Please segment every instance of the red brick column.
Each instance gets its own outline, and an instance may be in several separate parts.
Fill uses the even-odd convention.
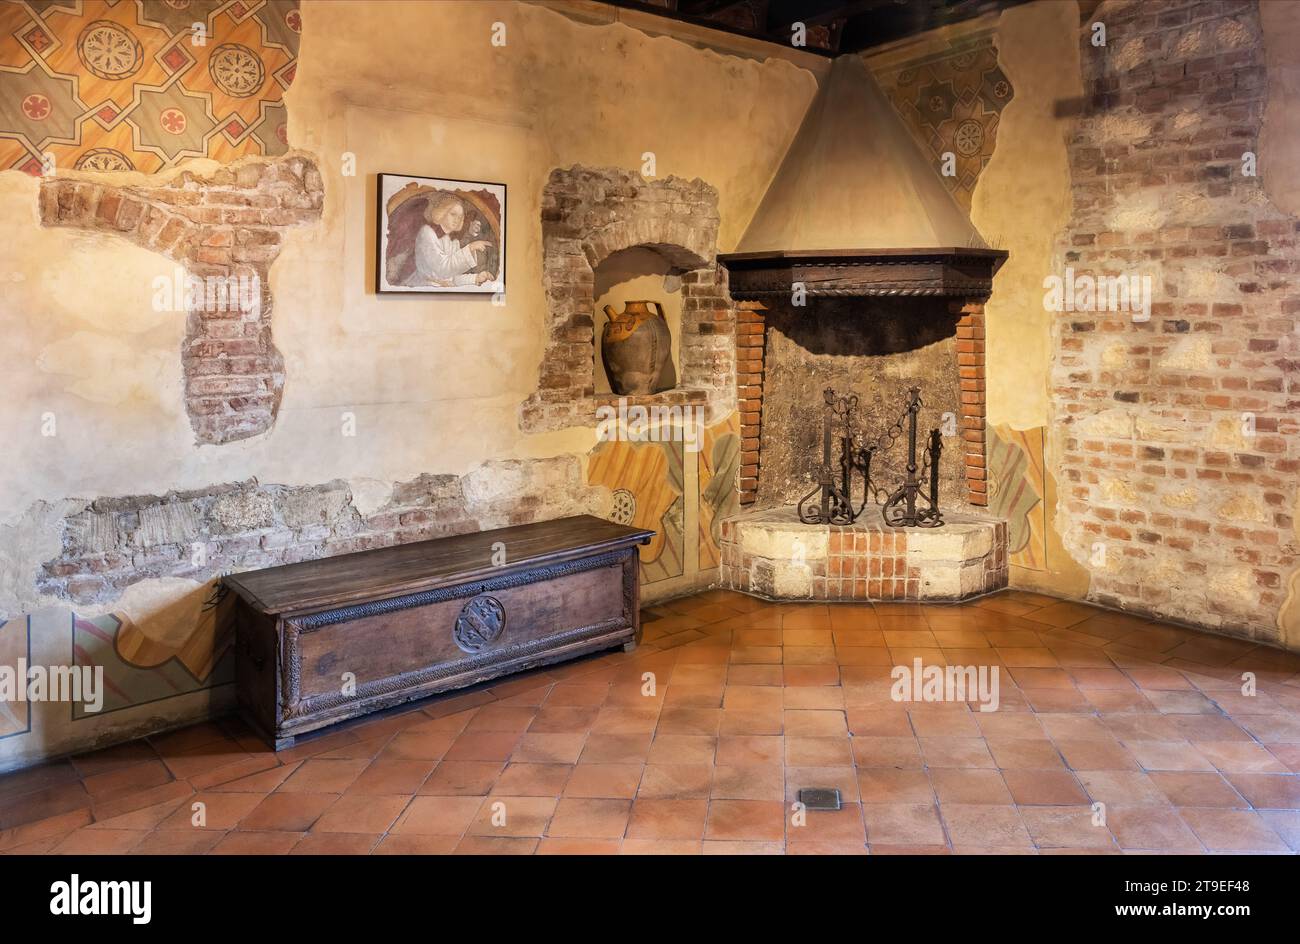
[[[739,302],[736,311],[736,382],[741,424],[740,504],[751,505],[757,498],[758,473],[760,464],[760,444],[766,328],[765,306],[759,302]]]
[[[966,299],[951,303],[951,311],[959,316],[957,328],[957,352],[961,402],[961,418],[960,427],[963,444],[967,499],[971,505],[987,506],[986,431],[985,326],[983,301]]]

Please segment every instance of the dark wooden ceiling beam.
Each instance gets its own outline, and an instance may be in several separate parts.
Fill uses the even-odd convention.
[[[718,12],[723,9],[737,4],[740,0],[677,0],[676,10],[684,15],[706,17]]]
[[[789,46],[794,22],[809,27],[809,43],[803,50],[827,56],[858,52],[1023,3],[1028,0],[604,0],[611,5],[680,21],[725,33]],[[745,9],[759,19],[754,28],[736,26],[747,18],[734,15]]]
[[[854,53],[1015,6],[1028,0],[891,0],[874,9],[851,16],[845,25],[841,39],[840,52]]]
[[[724,21],[675,9],[671,10],[642,0],[602,0],[612,6],[633,10],[699,26],[732,35],[745,37],[763,42],[776,43],[789,47],[789,35],[780,38],[768,35],[764,29],[739,29]],[[833,48],[810,45],[801,50],[832,58],[836,52]],[[733,2],[719,8],[713,15],[724,14],[730,7],[739,6],[740,2]]]
[[[807,26],[826,25],[871,11],[882,6],[898,3],[901,0],[772,0],[768,8],[768,19],[767,28],[769,33],[788,35],[794,23],[801,22]]]

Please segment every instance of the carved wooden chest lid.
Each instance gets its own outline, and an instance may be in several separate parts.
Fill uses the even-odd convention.
[[[246,572],[223,578],[223,583],[262,613],[282,615],[307,613],[362,601],[371,601],[522,570],[647,543],[656,532],[632,527],[585,515],[423,541]]]

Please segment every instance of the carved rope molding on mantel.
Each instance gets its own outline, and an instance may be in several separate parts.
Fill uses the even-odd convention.
[[[103,177],[54,176],[41,180],[40,213],[42,224],[113,233],[182,265],[187,277],[198,277],[213,290],[186,300],[186,336],[181,349],[185,403],[197,444],[223,444],[259,435],[273,427],[284,383],[283,358],[272,342],[269,270],[280,252],[284,229],[317,221],[323,209],[323,182],[313,158],[293,153],[274,159],[248,159],[202,175],[187,171],[161,182],[114,186]]]

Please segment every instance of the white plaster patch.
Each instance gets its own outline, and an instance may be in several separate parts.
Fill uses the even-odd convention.
[[[179,652],[194,634],[204,604],[215,582],[215,578],[205,585],[195,580],[173,577],[166,577],[137,582],[124,589],[119,597],[108,603],[75,606],[78,615],[92,617],[112,613],[128,619],[153,641],[174,652]]]
[[[63,500],[55,502],[38,502],[10,524],[0,526],[0,619],[11,619],[31,611],[46,601],[37,593],[34,586],[37,573],[43,563],[59,556],[62,548],[63,518],[86,509],[87,502]]]
[[[1138,494],[1129,480],[1117,478],[1109,478],[1101,480],[1100,489],[1103,500],[1114,503],[1129,503],[1138,501]]]
[[[1144,40],[1137,38],[1124,43],[1112,57],[1110,61],[1114,68],[1120,71],[1128,71],[1142,64],[1147,59]]]
[[[1113,143],[1126,142],[1131,143],[1149,138],[1152,131],[1152,122],[1133,114],[1117,114],[1107,113],[1100,119],[1100,129],[1097,133],[1100,139]]]
[[[1216,419],[1211,429],[1211,442],[1215,448],[1226,450],[1247,450],[1250,444],[1242,418],[1235,416],[1229,416]]]
[[[1172,418],[1153,416],[1140,416],[1135,419],[1135,435],[1138,440],[1168,443],[1187,443],[1192,435],[1189,424],[1185,421]]]
[[[1110,368],[1122,367],[1128,365],[1128,346],[1123,342],[1114,342],[1106,347],[1101,353],[1100,362],[1103,366]]]
[[[774,560],[803,560],[824,558],[828,555],[829,537],[827,529],[798,525],[786,528],[775,525],[745,524],[735,526],[741,549],[747,554]]]
[[[1111,212],[1108,219],[1109,229],[1116,231],[1134,231],[1158,229],[1165,224],[1169,216],[1168,210],[1163,207],[1159,192],[1145,191],[1137,195],[1126,199]]]
[[[773,593],[776,597],[797,599],[810,597],[812,592],[812,571],[807,565],[782,562],[773,564],[772,579]]]
[[[1200,302],[1216,300],[1223,301],[1236,301],[1241,294],[1234,279],[1222,272],[1203,267],[1189,267],[1182,271],[1184,294],[1190,299]]]
[[[1225,567],[1211,571],[1207,578],[1207,590],[1209,594],[1221,600],[1226,599],[1245,605],[1258,605],[1258,595],[1250,569],[1246,567]]]
[[[1170,508],[1188,508],[1193,507],[1199,502],[1199,493],[1196,488],[1188,486],[1183,489],[1166,493],[1160,497],[1161,504]]]
[[[909,565],[928,565],[932,562],[964,562],[982,558],[992,550],[994,533],[993,529],[983,524],[973,524],[949,520],[942,529],[916,529],[907,531],[907,553]]]
[[[1135,423],[1134,416],[1125,410],[1111,409],[1086,417],[1078,422],[1079,433],[1085,437],[1124,439],[1131,439],[1134,435]]]
[[[1254,31],[1250,28],[1240,19],[1227,19],[1220,22],[1216,30],[1216,41],[1221,49],[1234,49],[1243,47],[1252,43],[1254,38]]]
[[[1201,25],[1184,32],[1179,38],[1174,48],[1172,58],[1179,59],[1193,58],[1202,52],[1208,44],[1205,28]]]
[[[1229,520],[1253,522],[1263,524],[1269,521],[1268,514],[1258,501],[1249,495],[1239,494],[1218,508],[1217,513],[1219,517]]]
[[[1191,226],[1214,225],[1219,223],[1225,218],[1233,218],[1239,204],[1235,204],[1229,207],[1199,191],[1188,189],[1166,190],[1163,202],[1165,218],[1170,225],[1178,224]]]
[[[392,483],[370,478],[357,478],[349,480],[348,484],[352,495],[352,504],[363,517],[371,515],[388,503],[393,493],[393,487]]]
[[[1211,340],[1207,337],[1188,337],[1178,342],[1159,360],[1159,367],[1171,370],[1200,370],[1209,367],[1211,354]]]

